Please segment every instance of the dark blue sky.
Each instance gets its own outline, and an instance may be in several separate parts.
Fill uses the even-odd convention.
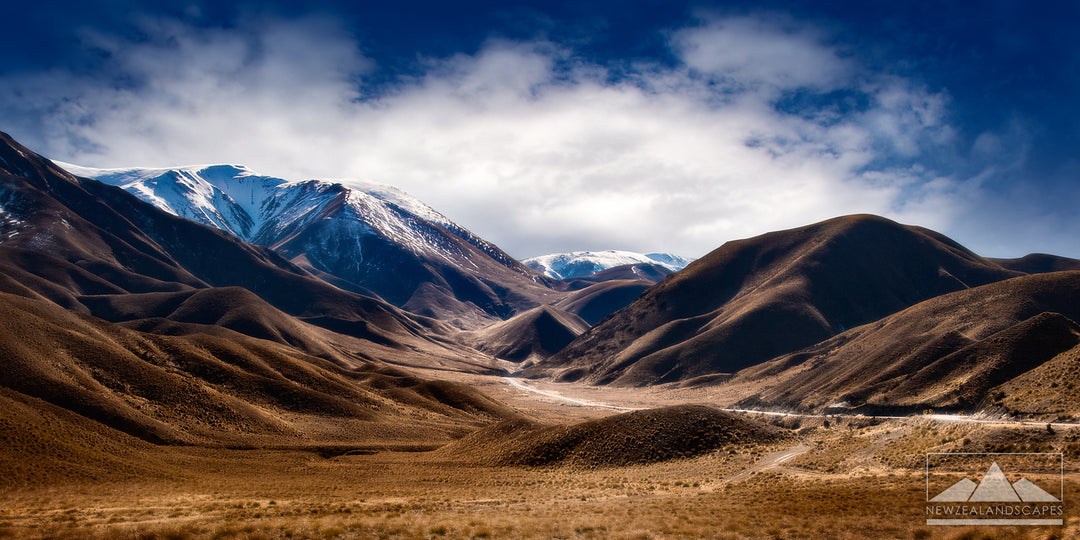
[[[145,160],[245,161],[269,174],[360,175],[400,186],[521,257],[557,250],[614,248],[682,251],[693,257],[729,238],[795,224],[780,217],[749,219],[775,206],[750,199],[770,195],[741,187],[755,182],[754,175],[805,174],[814,179],[772,186],[776,191],[822,182],[812,193],[857,186],[858,194],[815,211],[794,205],[790,220],[826,217],[829,212],[872,211],[935,227],[987,256],[1016,256],[1042,250],[1080,258],[1080,163],[1076,158],[1080,142],[1080,4],[1073,2],[671,2],[264,2],[223,5],[217,2],[141,2],[116,0],[90,3],[22,3],[1,8],[9,24],[0,35],[0,128],[45,155],[92,165],[172,165]],[[294,62],[273,60],[289,51],[266,52],[298,20],[295,36],[333,36],[309,51],[335,50],[334,62],[298,68],[295,79],[321,80],[320,68],[342,71],[356,93],[343,99],[367,108],[345,113],[348,118],[378,126],[401,126],[416,111],[435,110],[477,90],[467,82],[474,75],[486,82],[526,76],[530,88],[511,105],[477,107],[475,128],[461,128],[471,117],[440,118],[425,112],[418,134],[452,124],[455,135],[505,129],[497,119],[522,115],[524,125],[551,130],[543,140],[533,140],[518,166],[492,160],[479,148],[455,148],[455,155],[475,154],[474,161],[441,162],[439,155],[408,156],[407,163],[430,162],[429,179],[453,168],[501,171],[536,170],[534,148],[550,143],[542,155],[565,155],[565,134],[548,125],[554,109],[572,119],[607,91],[637,88],[630,110],[638,117],[670,116],[669,101],[678,98],[723,121],[739,123],[750,110],[759,115],[740,138],[753,153],[768,149],[774,159],[767,166],[751,155],[743,165],[709,177],[710,161],[685,170],[665,162],[661,141],[681,124],[653,125],[655,137],[618,144],[650,148],[643,166],[653,176],[627,180],[628,185],[714,183],[717,198],[748,197],[744,204],[699,208],[709,227],[687,222],[657,232],[620,235],[598,222],[651,211],[655,223],[671,223],[679,192],[640,188],[647,202],[607,203],[577,229],[562,224],[556,233],[538,224],[561,218],[547,209],[545,189],[516,202],[539,217],[507,226],[484,198],[458,204],[439,186],[464,181],[448,172],[438,186],[402,173],[406,166],[385,158],[401,145],[382,146],[363,163],[342,164],[337,174],[324,162],[345,154],[328,153],[321,167],[294,165],[300,155],[276,161],[239,146],[233,154],[199,153],[169,121],[186,110],[193,118],[220,118],[229,78],[250,75],[247,67],[219,67],[190,56],[240,55],[236,65],[259,67],[262,81],[235,91],[259,95],[259,84],[279,84]],[[603,151],[616,139],[588,134],[598,149],[529,183],[625,161]],[[595,175],[553,182],[551,189],[580,189],[594,201],[618,200],[596,187]],[[163,139],[158,149],[125,143],[116,127],[127,123]],[[262,128],[244,136],[270,147],[297,147],[284,141],[291,128]],[[160,60],[178,62],[177,85],[183,85],[185,98],[168,97],[167,72],[145,64]],[[808,172],[783,159],[791,151],[791,160],[804,155],[837,157]],[[378,141],[415,137],[392,127],[379,127]],[[828,76],[800,71],[821,58]],[[697,140],[713,131],[699,127],[677,136]],[[249,35],[272,28],[239,46],[231,37]],[[517,72],[529,59],[539,62],[533,71]],[[429,147],[450,144],[420,135]],[[727,211],[738,227],[715,217]],[[328,81],[326,97],[342,94]],[[291,103],[272,93],[266,103]],[[335,128],[335,141],[353,132]],[[228,127],[246,122],[239,111]],[[820,176],[837,175],[835,187]],[[814,50],[800,61],[801,47]]]

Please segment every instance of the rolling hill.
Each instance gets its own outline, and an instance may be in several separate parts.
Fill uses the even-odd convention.
[[[741,405],[789,407],[804,410],[844,409],[911,412],[926,408],[967,411],[998,406],[1009,397],[1012,411],[1033,412],[1037,404],[1015,399],[1037,389],[1042,394],[1070,380],[1080,347],[1080,272],[1072,271],[1024,276],[933,298],[874,322],[850,330],[805,350],[741,371],[731,384],[756,381],[769,387],[744,400]],[[1040,413],[1066,412],[1045,407]],[[1036,376],[1043,365],[1049,365],[1042,377]],[[1054,394],[1072,393],[1062,386]]]
[[[588,329],[589,325],[578,316],[551,306],[541,306],[520,314],[506,321],[494,324],[484,329],[471,333],[465,340],[474,344],[477,349],[498,358],[518,362],[545,358],[559,351]]]
[[[584,288],[572,292],[565,298],[554,303],[555,307],[577,315],[591,325],[595,325],[613,313],[628,305],[639,297],[655,283],[647,280],[639,280],[616,279],[587,284]]]
[[[171,336],[134,331],[85,315],[73,313],[46,301],[0,293],[0,354],[5,362],[0,384],[10,397],[36,409],[58,408],[153,444],[215,445],[240,444],[264,446],[372,442],[400,439],[424,440],[434,433],[447,434],[513,415],[508,409],[466,387],[444,382],[446,394],[458,393],[456,399],[438,399],[430,383],[375,361],[349,369],[274,342],[252,338],[230,331]]]
[[[527,370],[529,377],[549,376],[598,384],[641,385],[678,381],[715,373],[731,373],[808,346],[939,295],[1022,275],[976,255],[943,235],[922,228],[902,225],[877,216],[854,215],[744,240],[731,241],[645,292],[640,298],[599,324],[556,355]]]
[[[989,259],[1006,268],[1031,274],[1075,270],[1080,270],[1080,260],[1040,253],[1032,253],[1020,258],[1014,259]]]

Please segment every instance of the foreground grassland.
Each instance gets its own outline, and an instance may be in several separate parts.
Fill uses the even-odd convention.
[[[1068,471],[1066,482],[1066,528],[973,528],[927,527],[923,515],[925,485],[920,463],[925,452],[964,448],[981,451],[994,445],[1037,451],[1068,449],[1074,434],[1060,431],[1053,435],[905,420],[878,424],[850,422],[821,426],[799,426],[797,438],[770,445],[732,446],[700,457],[641,466],[584,469],[571,467],[495,467],[477,464],[466,457],[426,452],[389,452],[331,457],[301,451],[163,449],[158,459],[176,466],[173,475],[149,481],[54,483],[54,487],[9,487],[0,492],[0,537],[61,538],[521,538],[970,538],[1080,538],[1080,485],[1076,471]]]

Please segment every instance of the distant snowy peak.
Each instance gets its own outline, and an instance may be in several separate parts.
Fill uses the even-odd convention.
[[[675,271],[681,270],[694,261],[696,259],[683,257],[668,253],[651,253],[644,255],[648,258]]]
[[[626,251],[607,250],[609,251],[585,251],[545,255],[526,259],[521,261],[527,266],[555,279],[568,279],[589,276],[608,269],[626,265],[645,264],[655,264],[673,271],[681,270],[693,260],[668,253],[656,253],[644,254]]]

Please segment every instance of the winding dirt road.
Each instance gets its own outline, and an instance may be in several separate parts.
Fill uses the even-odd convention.
[[[530,387],[519,380],[511,377],[504,377],[504,380],[511,386],[533,393],[552,398],[577,406],[604,408],[619,410],[643,410],[640,408],[619,406],[602,403],[585,401],[563,396],[559,394],[545,391]]]
[[[736,413],[786,417],[815,418],[858,418],[891,419],[900,420],[912,418],[926,419],[941,423],[974,423],[1013,427],[1034,426],[1046,426],[1047,422],[1013,420],[997,418],[988,418],[966,415],[940,414],[929,414],[902,416],[868,416],[860,414],[817,414],[795,413],[735,408],[719,408],[724,411]],[[643,410],[645,407],[628,407],[599,402],[581,400],[563,395],[534,388],[513,377],[503,377],[504,381],[511,386],[526,391],[558,400],[574,406],[591,407],[630,411],[635,410]],[[1054,428],[1080,428],[1080,423],[1064,422],[1053,422],[1048,424]]]
[[[811,450],[811,446],[803,444],[765,455],[762,459],[752,465],[741,470],[721,480],[720,484],[740,481],[750,477],[753,473],[777,467],[790,460]]]

